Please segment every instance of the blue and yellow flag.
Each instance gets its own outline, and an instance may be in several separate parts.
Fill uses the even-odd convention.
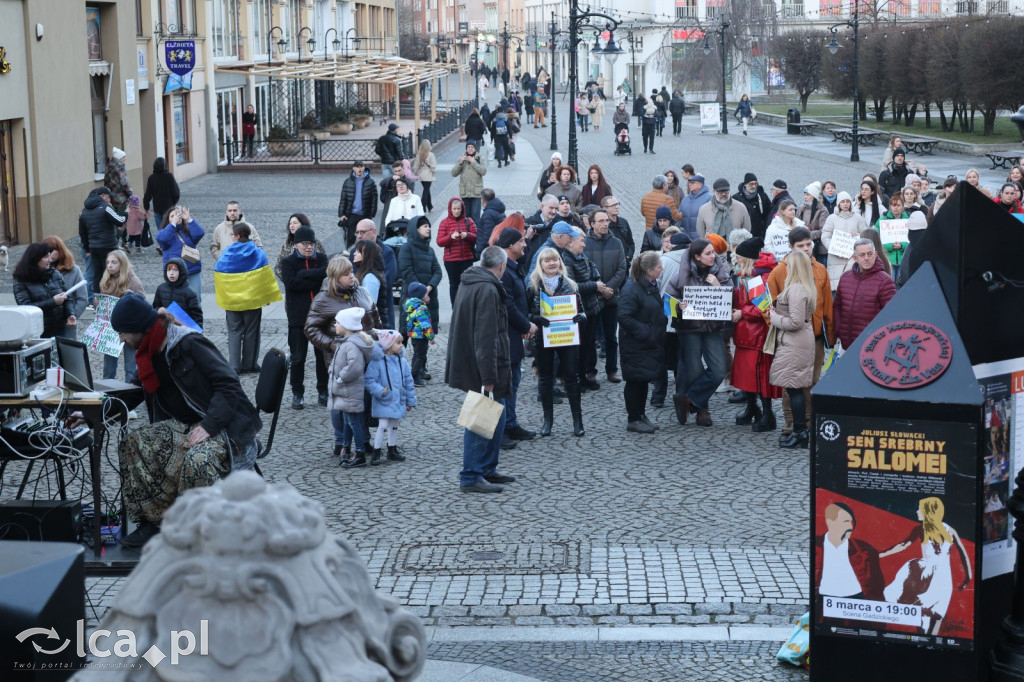
[[[263,251],[252,242],[236,242],[223,251],[214,268],[214,277],[217,303],[222,309],[237,312],[257,309],[274,302],[282,300],[281,292],[266,255]]]

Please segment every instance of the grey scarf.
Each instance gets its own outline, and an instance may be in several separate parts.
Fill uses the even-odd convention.
[[[711,231],[725,238],[733,228],[730,217],[731,198],[724,203],[718,201],[717,198],[712,198],[712,204],[714,211],[714,216],[711,228]]]

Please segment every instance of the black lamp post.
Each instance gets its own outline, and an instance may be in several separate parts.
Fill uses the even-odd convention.
[[[506,20],[503,30],[499,35],[502,41],[502,69],[501,73],[506,97],[508,93],[508,81],[505,74],[510,71],[509,66],[509,44],[511,36],[508,29],[508,23]]]
[[[332,27],[325,32],[324,37],[324,41],[325,51],[324,60],[328,62],[327,41],[327,36],[333,31],[335,35],[335,39],[330,43],[334,48],[334,53],[338,52],[342,43],[338,36],[337,29]]]
[[[829,30],[832,34],[831,42],[827,46],[831,54],[835,55],[842,46],[836,40],[837,26],[848,26],[853,28],[854,51],[853,64],[853,105],[851,162],[859,162],[859,136],[858,132],[859,118],[859,80],[858,76],[859,62],[859,15],[857,3],[852,3],[853,20],[832,25]]]
[[[287,41],[283,37],[283,30],[278,26],[274,26],[268,31],[267,42],[268,66],[272,65],[271,58],[271,41],[272,35],[275,30],[279,32],[281,36],[278,42],[279,50],[279,54],[283,53],[284,49],[287,45]]]
[[[718,34],[720,39],[720,52],[722,72],[721,79],[721,134],[728,134],[728,118],[726,108],[726,80],[727,74],[726,57],[725,34],[726,29],[730,26],[730,22],[722,15],[719,28],[712,31]],[[711,49],[706,33],[703,49],[705,55],[710,55]]]
[[[349,38],[349,33],[353,34],[357,32],[355,27],[352,27],[346,30],[344,43],[345,47],[344,57],[347,59],[351,56],[351,43],[354,42],[357,48],[360,40],[358,37]]]
[[[558,149],[556,128],[556,109],[555,105],[557,80],[556,75],[556,44],[557,36],[562,33],[558,29],[556,18],[556,13],[552,10],[551,17],[551,22],[549,27],[551,40],[549,47],[551,54],[551,72],[549,80],[550,87],[549,106],[551,114],[551,135],[550,150],[555,151]]]
[[[312,29],[308,27],[302,27],[297,35],[297,44],[298,62],[302,64],[302,55],[301,46],[302,44],[301,37],[303,33],[308,31],[310,35],[306,42],[309,53],[312,61],[312,58],[316,42],[312,35]]]
[[[613,31],[621,22],[605,14],[596,12],[579,12],[579,0],[569,0],[569,86],[574,89],[569,104],[570,112],[574,112],[575,93],[578,88],[578,57],[577,48],[581,40],[579,33],[581,25],[594,18],[601,18],[606,20],[609,31]],[[570,125],[569,129],[568,152],[568,164],[574,168],[577,168],[577,141],[575,125]]]

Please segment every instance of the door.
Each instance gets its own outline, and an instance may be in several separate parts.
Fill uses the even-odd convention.
[[[240,148],[241,132],[241,123],[240,88],[230,88],[217,91],[216,99],[218,145],[218,164],[227,164],[229,152],[232,159],[237,155]]]
[[[0,121],[0,238],[4,244],[11,244],[19,242],[17,229],[18,223],[14,168],[12,128],[11,121]]]

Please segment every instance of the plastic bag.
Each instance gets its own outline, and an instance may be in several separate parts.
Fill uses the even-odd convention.
[[[782,646],[776,656],[779,661],[802,667],[809,667],[809,624],[810,616],[809,612],[802,615],[795,625],[792,633],[788,639]]]

